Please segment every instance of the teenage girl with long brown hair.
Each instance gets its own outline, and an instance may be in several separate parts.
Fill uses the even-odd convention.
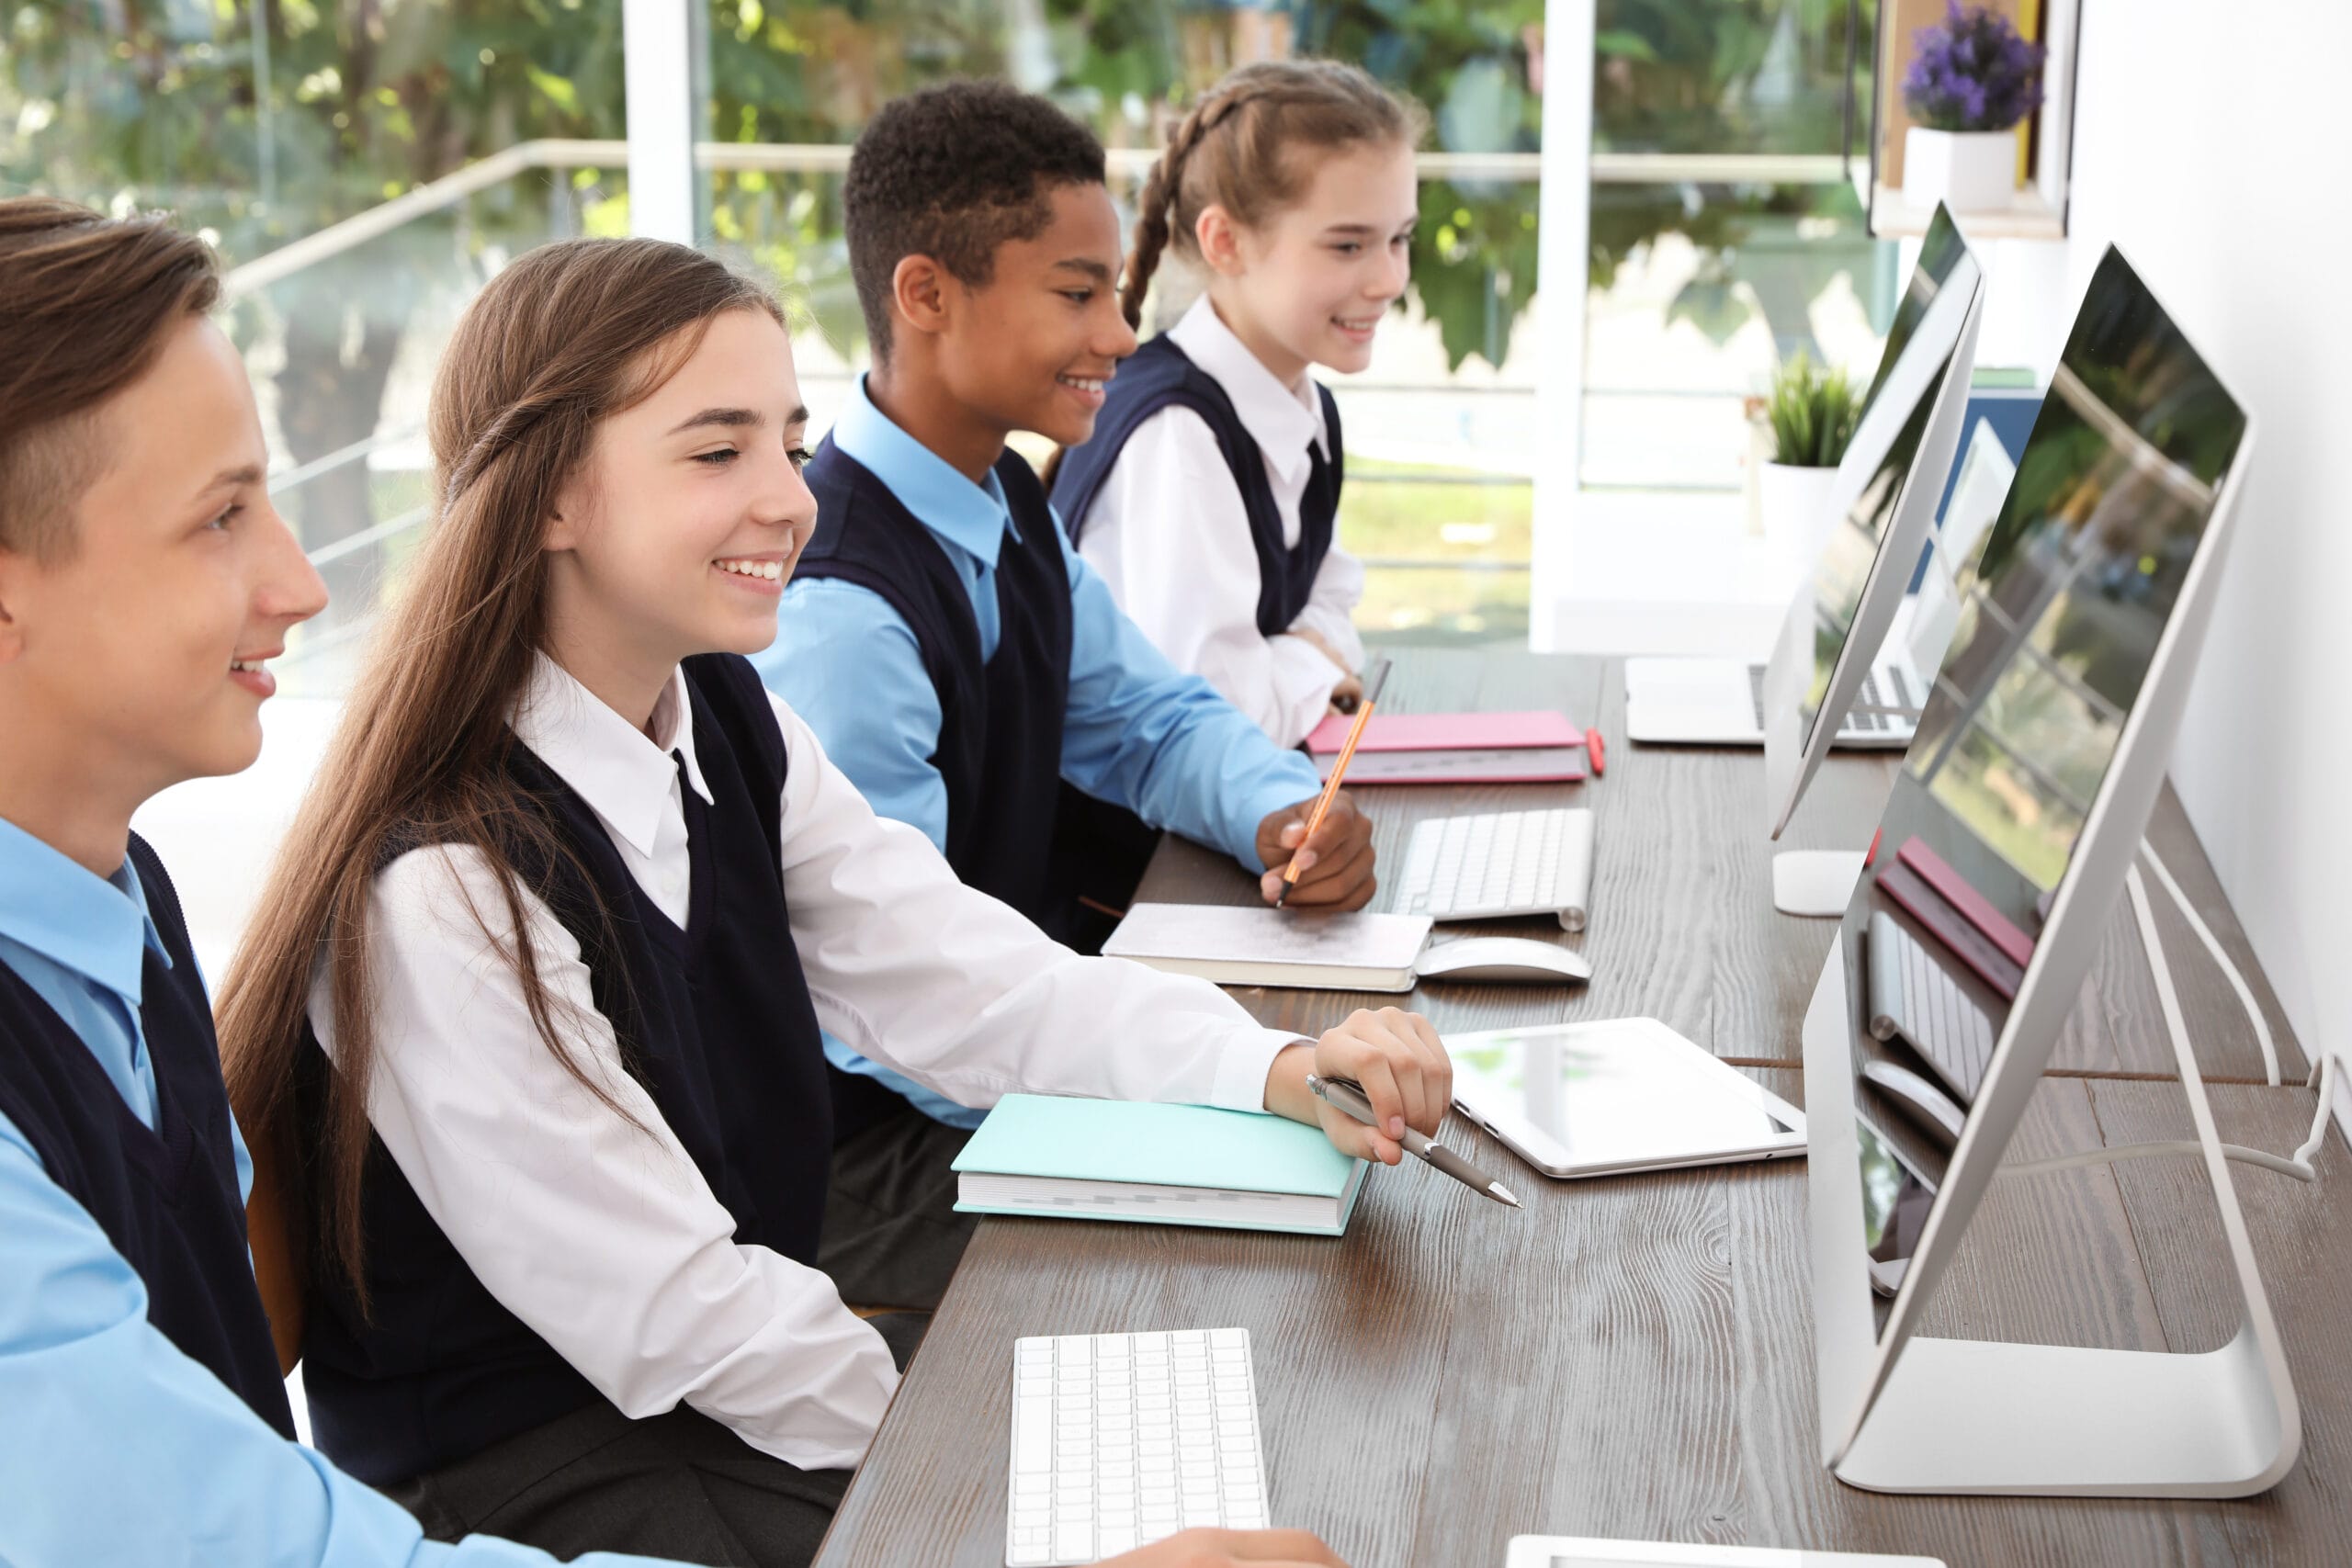
[[[1123,608],[1180,668],[1202,675],[1283,746],[1300,742],[1334,705],[1352,705],[1363,649],[1350,617],[1362,594],[1363,570],[1333,539],[1344,461],[1337,406],[1308,367],[1352,373],[1367,367],[1378,322],[1405,291],[1418,201],[1413,153],[1421,117],[1358,68],[1322,60],[1245,65],[1205,93],[1176,126],[1143,191],[1120,299],[1130,325],[1140,327],[1148,286],[1170,248],[1204,277],[1205,290],[1179,321],[1119,367],[1091,440],[1060,455],[1051,496],[1082,557],[1105,580]]]
[[[816,509],[800,474],[807,422],[779,310],[766,294],[693,250],[650,241],[569,241],[528,254],[492,282],[458,325],[430,399],[435,518],[266,889],[220,1008],[232,1095],[248,1134],[296,1178],[297,1253],[315,1287],[303,1348],[314,1432],[326,1452],[414,1506],[436,1537],[488,1529],[560,1550],[599,1546],[729,1563],[806,1562],[897,1383],[892,1348],[812,1267],[831,1143],[820,1027],[938,1092],[980,1106],[1009,1091],[1186,1100],[1317,1119],[1306,1073],[1359,1077],[1385,1111],[1384,1131],[1329,1126],[1347,1151],[1395,1162],[1406,1122],[1433,1131],[1448,1102],[1449,1066],[1426,1021],[1401,1012],[1361,1013],[1312,1045],[1260,1028],[1213,987],[1067,952],[1005,907],[964,887],[921,832],[876,817],[741,655],[763,648]],[[1329,1559],[1290,1536],[1214,1547],[1230,1557]]]

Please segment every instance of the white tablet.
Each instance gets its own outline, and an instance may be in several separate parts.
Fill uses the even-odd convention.
[[[1554,1177],[1575,1178],[1803,1155],[1806,1144],[1803,1113],[1655,1019],[1636,1018],[1450,1035],[1444,1041],[1453,1063],[1455,1104],[1540,1170]]]
[[[1919,1557],[1673,1543],[1622,1541],[1585,1538],[1521,1536],[1510,1540],[1506,1568],[1946,1568],[1941,1560]]]

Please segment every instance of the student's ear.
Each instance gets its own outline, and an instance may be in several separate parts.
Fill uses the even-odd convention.
[[[1241,227],[1230,212],[1220,204],[1211,204],[1204,209],[1196,221],[1194,234],[1198,254],[1211,270],[1222,276],[1238,276],[1246,268],[1241,251]]]
[[[544,530],[543,549],[552,552],[576,549],[581,540],[585,499],[578,493],[576,485],[567,483],[559,493],[555,509],[548,518]]]
[[[912,330],[928,334],[937,334],[946,329],[950,317],[948,277],[944,268],[931,257],[911,254],[900,259],[894,269],[892,280],[892,300],[897,316]]]
[[[30,564],[26,558],[0,548],[0,663],[11,662],[21,654],[24,641],[22,628],[14,609],[21,598],[19,591]]]

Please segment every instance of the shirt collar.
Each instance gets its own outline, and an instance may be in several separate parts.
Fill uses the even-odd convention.
[[[978,485],[899,426],[871,401],[862,375],[831,430],[834,446],[873,473],[926,528],[994,569],[1004,535],[1014,528],[1003,491],[992,469]]]
[[[128,857],[112,877],[99,877],[74,860],[8,821],[0,818],[0,934],[118,995],[135,1009],[142,1000],[142,953],[152,950],[168,965],[172,963],[152,918],[141,881]]]
[[[1195,366],[1214,378],[1227,392],[1243,426],[1286,483],[1295,479],[1306,463],[1310,442],[1330,455],[1319,389],[1311,378],[1302,375],[1296,387],[1285,387],[1219,318],[1208,296],[1204,293],[1167,334]]]
[[[696,759],[690,705],[682,670],[674,670],[653,707],[650,739],[544,653],[536,653],[528,683],[508,721],[516,738],[582,796],[598,816],[642,855],[650,855],[667,810],[676,769],[670,757],[673,750],[683,757],[687,782],[707,803],[714,800]]]

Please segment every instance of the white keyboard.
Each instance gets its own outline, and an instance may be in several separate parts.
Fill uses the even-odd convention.
[[[1592,813],[1582,808],[1560,808],[1483,814],[1429,819],[1415,826],[1392,912],[1442,920],[1556,913],[1566,930],[1582,930],[1589,886],[1592,842]]]
[[[1022,1338],[1016,1341],[1006,1563],[1012,1568],[1091,1563],[1195,1526],[1262,1529],[1269,1518],[1248,1330],[1237,1327],[1174,1332]]]
[[[1998,1034],[1991,1019],[1935,956],[1884,909],[1874,910],[1867,931],[1871,1032],[1882,1041],[1901,1034],[1965,1107],[1973,1102],[1982,1086]]]

